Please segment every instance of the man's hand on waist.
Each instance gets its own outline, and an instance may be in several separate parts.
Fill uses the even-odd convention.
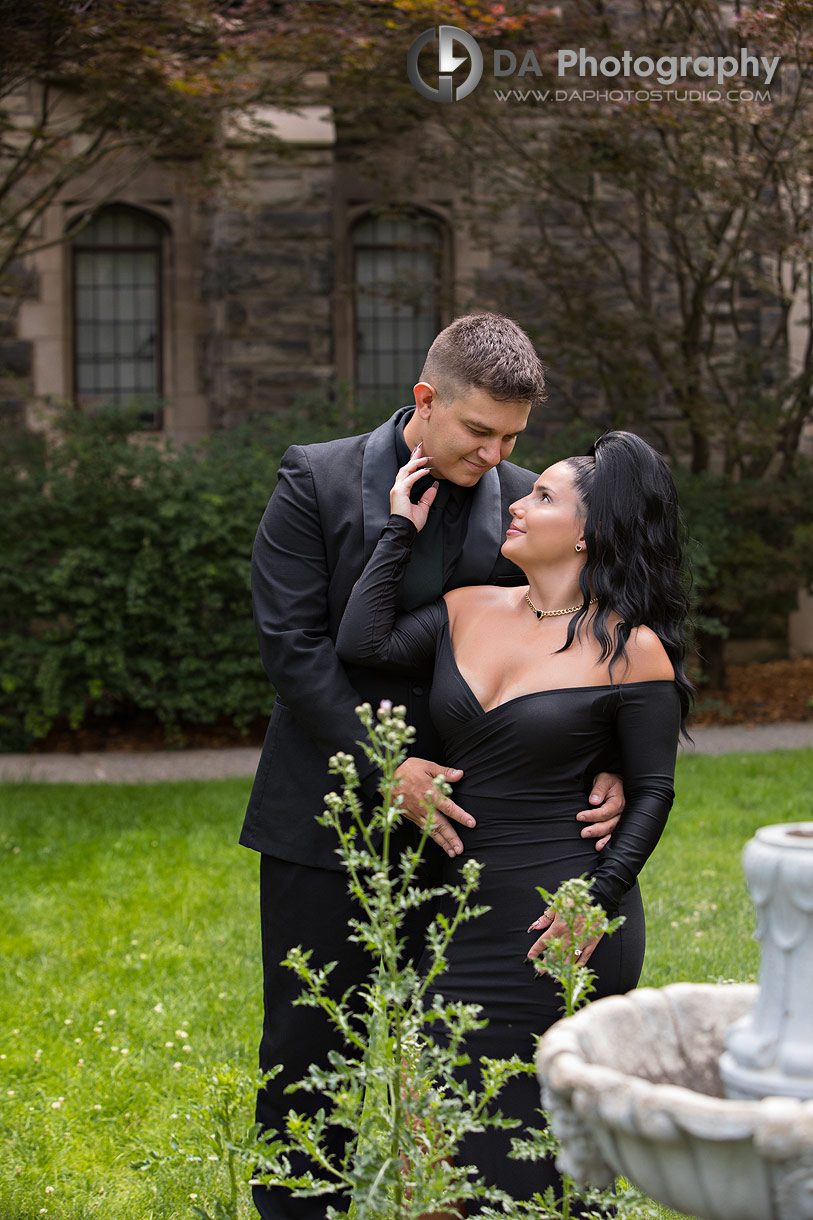
[[[577,814],[577,821],[588,823],[581,832],[581,837],[597,839],[596,850],[600,851],[607,843],[618,824],[625,807],[625,797],[621,777],[603,772],[596,776],[589,798],[592,807]]]
[[[402,807],[405,817],[423,829],[431,809],[432,815],[430,837],[452,857],[462,853],[463,845],[453,826],[453,821],[472,828],[476,821],[448,796],[436,801],[438,794],[432,783],[433,779],[438,776],[453,784],[462,778],[463,772],[458,768],[446,767],[425,759],[410,756],[399,766],[395,774],[398,781],[397,794],[403,797]]]

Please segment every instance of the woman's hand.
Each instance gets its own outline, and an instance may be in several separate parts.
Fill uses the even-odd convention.
[[[423,455],[421,442],[413,450],[409,461],[399,470],[390,493],[390,507],[393,514],[403,516],[412,521],[419,533],[425,525],[429,510],[436,496],[438,487],[437,481],[425,491],[417,503],[410,501],[410,492],[414,484],[428,473],[432,458]]]
[[[567,946],[570,942],[570,935],[566,921],[549,909],[528,928],[528,932],[543,929],[542,934],[532,945],[527,954],[528,961],[532,961],[541,955],[545,948],[548,940],[561,937]],[[578,938],[578,932],[581,921],[576,921],[577,941],[580,947],[574,950],[580,966],[585,965],[594,951],[602,936],[583,941]]]

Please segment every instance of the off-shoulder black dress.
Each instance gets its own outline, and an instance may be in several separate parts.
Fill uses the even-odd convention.
[[[336,646],[341,659],[404,671],[424,667],[435,658],[430,711],[446,747],[444,762],[464,770],[464,778],[455,787],[455,801],[476,818],[476,828],[455,827],[465,847],[462,856],[445,859],[445,879],[454,882],[469,855],[484,864],[476,900],[491,907],[487,914],[461,925],[450,949],[448,970],[436,983],[444,998],[480,1004],[489,1024],[467,1043],[474,1084],[479,1056],[532,1058],[537,1037],[561,1015],[561,1002],[549,977],[536,975],[525,954],[539,933],[526,931],[545,908],[536,887],[554,891],[563,880],[583,874],[593,877],[593,895],[610,914],[622,914],[626,921],[613,936],[603,938],[590,961],[598,976],[596,996],[622,993],[636,986],[644,959],[644,919],[636,877],[661,835],[674,797],[673,778],[681,711],[675,683],[663,680],[545,690],[522,695],[485,712],[456,666],[444,600],[396,616],[396,592],[416,532],[407,519],[393,516],[347,605]],[[599,854],[592,841],[581,838],[575,814],[586,806],[591,764],[614,740],[620,748],[627,805],[612,842]],[[510,1133],[490,1132],[470,1138],[460,1155],[517,1198],[527,1198],[556,1178],[551,1168],[507,1158]],[[529,1125],[539,1125],[537,1081],[529,1077],[515,1079],[501,1096],[501,1109]]]

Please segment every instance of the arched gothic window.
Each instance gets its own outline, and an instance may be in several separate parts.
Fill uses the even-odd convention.
[[[442,325],[443,302],[448,283],[447,227],[435,217],[421,212],[384,212],[366,215],[352,228],[355,320],[355,379],[357,395],[362,402],[388,396],[409,399],[427,350]]]
[[[74,393],[78,402],[112,402],[124,405],[134,401],[144,408],[145,420],[157,424],[163,387],[162,256],[165,234],[164,224],[147,213],[121,205],[104,207],[78,232],[73,244]]]

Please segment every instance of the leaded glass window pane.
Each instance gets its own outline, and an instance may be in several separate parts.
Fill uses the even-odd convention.
[[[352,235],[355,289],[355,357],[357,394],[363,402],[383,396],[399,396],[406,402],[411,396],[411,388],[420,372],[427,350],[439,329],[444,255],[444,234],[440,223],[426,215],[369,215],[354,227]]]
[[[74,377],[76,397],[81,401],[98,400],[126,404],[137,395],[142,407],[157,409],[162,390],[161,349],[161,275],[162,229],[154,219],[125,207],[112,207],[105,209],[80,231],[74,243]]]

